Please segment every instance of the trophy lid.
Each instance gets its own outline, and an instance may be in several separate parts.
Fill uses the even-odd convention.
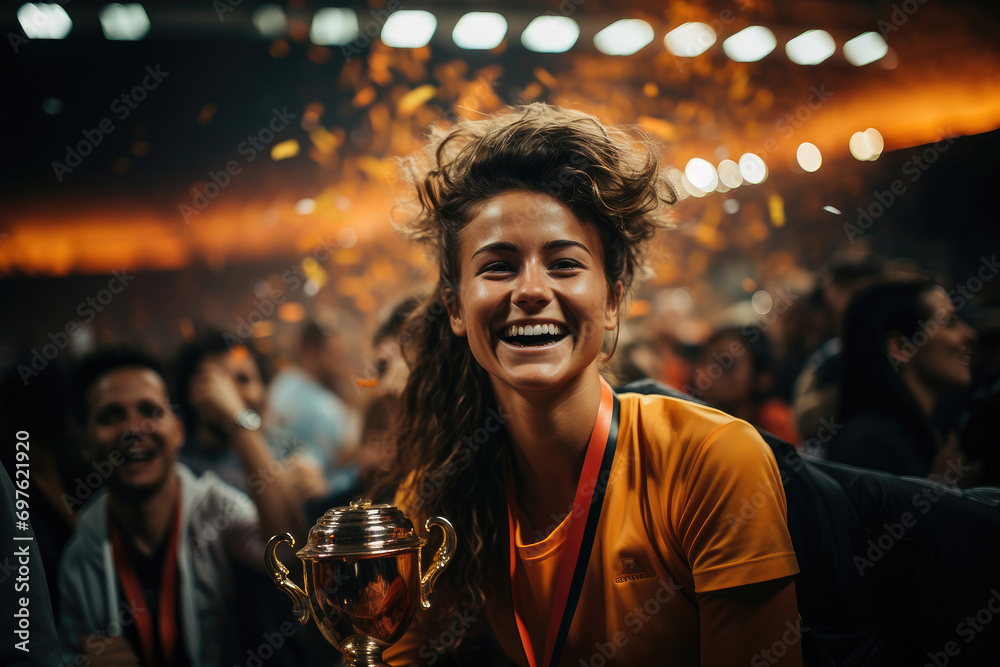
[[[398,552],[419,549],[426,541],[418,537],[411,522],[397,507],[385,504],[372,504],[369,499],[359,498],[350,502],[350,506],[332,508],[326,511],[309,532],[308,544],[296,554],[300,559],[311,560],[352,556],[383,556]]]

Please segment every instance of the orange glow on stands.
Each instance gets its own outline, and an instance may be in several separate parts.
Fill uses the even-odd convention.
[[[892,48],[879,62],[838,74],[833,60],[811,68],[789,65],[780,50],[751,65],[729,59],[718,42],[710,44],[701,56],[679,58],[658,45],[625,58],[600,55],[589,43],[572,47],[558,62],[527,53],[530,73],[515,91],[508,89],[515,77],[497,61],[477,69],[460,58],[441,62],[438,47],[392,49],[375,40],[364,57],[353,59],[330,79],[348,110],[360,117],[358,133],[311,96],[288,110],[301,115],[303,132],[270,147],[267,167],[279,175],[255,190],[244,175],[186,222],[176,207],[140,208],[108,198],[80,203],[58,189],[50,200],[4,205],[0,273],[56,276],[128,270],[172,270],[199,263],[218,269],[232,263],[303,261],[327,238],[331,245],[310,280],[318,292],[334,291],[367,308],[380,294],[397,292],[429,265],[421,249],[408,244],[389,223],[406,217],[392,205],[408,198],[396,180],[395,156],[413,153],[423,145],[425,127],[448,116],[475,117],[498,110],[505,100],[539,100],[591,112],[610,123],[635,123],[661,145],[663,160],[675,168],[685,208],[659,249],[664,255],[658,275],[684,280],[702,275],[715,259],[708,250],[753,246],[787,221],[778,190],[796,162],[796,148],[807,139],[829,165],[809,182],[819,183],[840,166],[860,167],[851,156],[852,136],[866,128],[862,156],[898,150],[957,136],[976,134],[1000,128],[1000,58],[995,49],[970,47],[954,55],[927,52],[918,26],[945,26],[942,39],[972,44],[977,37],[938,6],[927,3],[904,29],[891,35]],[[665,25],[646,15],[661,39],[670,27],[704,22],[713,33],[701,29],[676,46],[685,54],[739,32],[737,23],[716,31],[712,13],[694,4],[665,6]],[[158,156],[158,146],[136,136],[128,154],[108,157],[109,168],[124,172]],[[211,130],[217,102],[199,98],[189,109],[191,129]],[[269,44],[273,57],[304,58],[304,45],[276,39]],[[305,165],[322,175],[315,186],[297,189],[292,174]],[[682,179],[679,171],[695,158],[710,158],[707,167]],[[788,81],[767,72],[780,61],[789,68]],[[539,48],[554,48],[551,34],[541,32]],[[509,33],[510,50],[520,49],[521,34]],[[713,192],[719,185],[737,189],[724,196]],[[836,36],[840,46],[858,32]],[[207,169],[187,176],[205,181]],[[763,14],[751,20],[766,26]],[[586,31],[592,36],[604,25]]]
[[[284,322],[295,323],[303,321],[306,316],[306,309],[302,304],[295,302],[282,303],[278,308],[278,318]]]

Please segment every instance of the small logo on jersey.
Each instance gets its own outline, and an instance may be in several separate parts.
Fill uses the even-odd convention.
[[[652,578],[656,576],[654,572],[636,572],[639,565],[636,559],[632,558],[622,558],[621,560],[624,573],[614,578],[615,583],[623,583],[643,579]]]

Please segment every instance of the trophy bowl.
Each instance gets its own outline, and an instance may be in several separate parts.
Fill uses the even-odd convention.
[[[444,539],[426,572],[421,571],[421,550],[427,541],[418,537],[410,520],[396,507],[382,504],[376,505],[365,499],[356,499],[349,506],[329,509],[310,530],[307,545],[296,553],[303,566],[304,588],[289,579],[289,571],[278,559],[275,552],[279,543],[286,542],[295,547],[294,538],[288,533],[272,536],[265,550],[265,565],[276,585],[292,599],[296,616],[301,624],[308,623],[311,615],[324,636],[344,657],[344,664],[352,666],[388,666],[382,660],[382,652],[401,638],[412,620],[418,600],[424,609],[431,606],[429,597],[435,581],[452,558],[456,542],[454,527],[444,517],[432,517],[424,524],[428,532],[434,525],[441,529]]]

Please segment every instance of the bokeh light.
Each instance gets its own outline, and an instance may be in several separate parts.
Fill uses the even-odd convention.
[[[613,23],[599,32],[594,39],[595,48],[607,55],[625,56],[634,54],[649,44],[654,39],[654,32],[649,23],[640,19],[623,19]]]
[[[712,192],[717,186],[719,181],[717,173],[714,166],[709,162],[701,158],[691,158],[685,167],[684,172],[690,183],[696,188],[705,192]]]
[[[17,12],[17,17],[22,29],[27,37],[31,39],[64,39],[72,29],[73,22],[63,7],[59,5],[50,3],[29,3],[21,6]]]
[[[150,29],[150,21],[143,7],[135,2],[128,4],[109,4],[102,8],[98,14],[104,36],[109,40],[130,41],[138,41],[147,35]]]
[[[263,38],[270,39],[274,39],[282,36],[286,34],[288,29],[288,21],[285,12],[281,6],[274,4],[264,4],[254,10],[252,17],[252,22]]]
[[[726,39],[723,43],[723,51],[730,59],[739,62],[756,62],[769,54],[776,48],[777,42],[773,32],[763,26],[750,26]]]
[[[846,42],[843,47],[844,58],[853,65],[860,67],[881,60],[888,52],[889,48],[881,34],[874,32],[866,32]]]
[[[680,57],[695,57],[707,51],[718,40],[715,32],[709,25],[699,22],[688,22],[672,30],[665,36],[664,41],[666,48],[673,54]]]
[[[729,188],[736,188],[743,184],[743,177],[740,172],[739,165],[733,160],[726,159],[721,162],[718,167],[718,175],[720,182]]]
[[[427,45],[433,36],[437,26],[437,19],[432,13],[421,10],[400,10],[390,15],[382,29],[381,40],[387,46],[394,48],[421,48]]]
[[[322,8],[317,11],[313,18],[310,30],[310,40],[316,45],[345,45],[350,43],[359,36],[359,26],[357,16],[353,9],[341,8]]]
[[[753,153],[745,153],[740,157],[739,164],[739,169],[742,176],[745,181],[751,184],[761,184],[767,177],[768,172],[765,161],[759,156]]]
[[[884,141],[882,135],[874,128],[869,128],[863,132],[855,132],[849,141],[849,149],[853,157],[860,161],[873,161],[878,159],[884,149]]]
[[[460,18],[453,31],[452,36],[455,43],[461,48],[469,50],[487,50],[495,48],[501,44],[506,34],[508,25],[506,19],[501,14],[493,12],[470,12]]]
[[[751,296],[751,304],[755,312],[760,315],[765,315],[769,313],[773,306],[773,299],[767,291],[763,290],[758,290]]]
[[[836,51],[836,44],[831,35],[823,30],[809,30],[792,39],[787,43],[785,48],[788,58],[793,62],[800,65],[818,65],[833,55]]]
[[[798,164],[804,171],[812,173],[818,170],[822,164],[822,156],[820,150],[815,144],[808,142],[803,142],[798,147],[796,151],[796,157]]]
[[[579,25],[570,17],[546,15],[537,17],[531,21],[522,34],[521,39],[523,45],[529,50],[542,53],[561,53],[567,51],[574,46],[579,37],[580,32]]]

